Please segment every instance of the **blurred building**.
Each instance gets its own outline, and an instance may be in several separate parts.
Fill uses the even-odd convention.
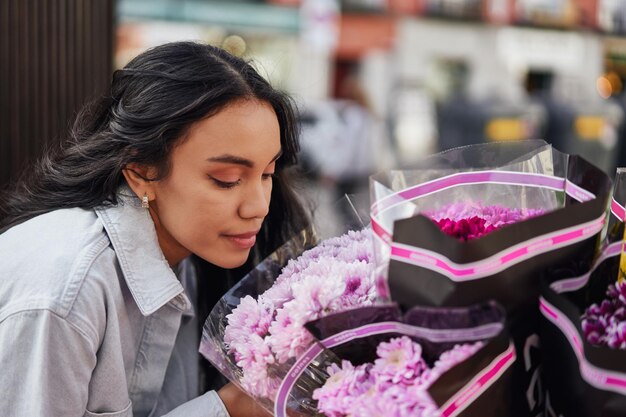
[[[388,140],[398,166],[408,166],[425,154],[446,148],[484,141],[545,138],[563,151],[581,154],[608,171],[614,168],[621,151],[625,101],[621,98],[626,71],[623,62],[626,27],[626,2],[615,0],[281,0],[255,1],[164,0],[121,0],[121,21],[117,61],[119,66],[140,47],[178,38],[195,38],[221,45],[233,35],[240,36],[240,52],[254,60],[273,83],[288,90],[305,106],[319,107],[319,101],[345,99],[342,89],[347,79],[357,74],[372,113],[385,123]]]
[[[253,58],[256,68],[275,85],[288,90],[298,96],[322,98],[326,97],[330,80],[329,67],[336,37],[333,33],[339,11],[332,0],[311,2],[312,7],[295,7],[256,1],[159,0],[119,0],[118,46],[116,56],[116,66],[121,67],[131,58],[146,48],[168,41],[185,40],[197,40],[224,47],[237,55]]]
[[[60,0],[55,2],[7,0],[0,6],[2,58],[0,62],[1,98],[0,180],[5,181],[26,158],[39,152],[43,143],[62,134],[80,103],[107,84],[111,67],[120,67],[142,50],[167,41],[194,39],[221,46],[252,60],[255,66],[274,84],[290,92],[305,110],[325,102],[337,109],[335,101],[353,100],[345,94],[345,83],[356,77],[362,89],[362,103],[383,128],[385,144],[394,157],[390,159],[395,166],[409,166],[423,155],[440,149],[484,141],[544,137],[566,152],[579,152],[610,172],[616,163],[626,164],[624,123],[626,66],[626,2],[621,0],[154,0],[118,0],[115,14],[112,0]],[[114,20],[116,46],[112,57]]]

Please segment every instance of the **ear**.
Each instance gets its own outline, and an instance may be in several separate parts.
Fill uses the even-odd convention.
[[[122,171],[125,178],[129,186],[137,196],[140,199],[147,194],[150,201],[155,199],[155,181],[152,179],[156,178],[156,169],[142,164],[133,163],[129,163]]]

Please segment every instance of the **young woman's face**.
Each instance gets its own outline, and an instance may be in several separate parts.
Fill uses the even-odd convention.
[[[249,100],[235,102],[213,116],[196,123],[190,130],[186,139],[173,150],[171,157],[171,171],[166,178],[154,184],[155,200],[150,202],[152,216],[155,222],[160,245],[170,264],[176,263],[192,253],[220,267],[231,268],[242,265],[246,260],[269,208],[275,164],[281,153],[280,132],[278,121],[273,109],[268,103]]]

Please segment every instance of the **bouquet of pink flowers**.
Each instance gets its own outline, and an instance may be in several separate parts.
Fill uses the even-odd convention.
[[[275,394],[281,380],[281,367],[300,356],[313,342],[313,336],[304,328],[304,324],[334,312],[339,312],[355,307],[372,305],[376,297],[373,281],[372,254],[370,232],[365,229],[357,232],[352,231],[343,236],[326,240],[316,247],[305,252],[300,257],[289,261],[275,281],[272,287],[255,297],[247,295],[241,299],[241,303],[225,316],[227,323],[224,328],[224,346],[241,372],[240,383],[245,390],[254,396],[272,398]]]
[[[214,309],[205,323],[201,351],[222,373],[270,409],[281,382],[295,361],[314,341],[313,336],[305,329],[304,324],[333,313],[357,307],[372,305],[377,297],[373,280],[373,259],[371,233],[367,228],[359,231],[351,231],[342,236],[325,240],[315,247],[305,250],[308,242],[304,234],[295,238],[263,262],[224,296]]]

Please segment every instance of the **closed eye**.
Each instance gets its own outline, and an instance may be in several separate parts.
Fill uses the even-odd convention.
[[[238,179],[237,181],[231,182],[222,181],[210,176],[208,177],[219,187],[225,189],[230,189],[240,184],[242,180]]]

